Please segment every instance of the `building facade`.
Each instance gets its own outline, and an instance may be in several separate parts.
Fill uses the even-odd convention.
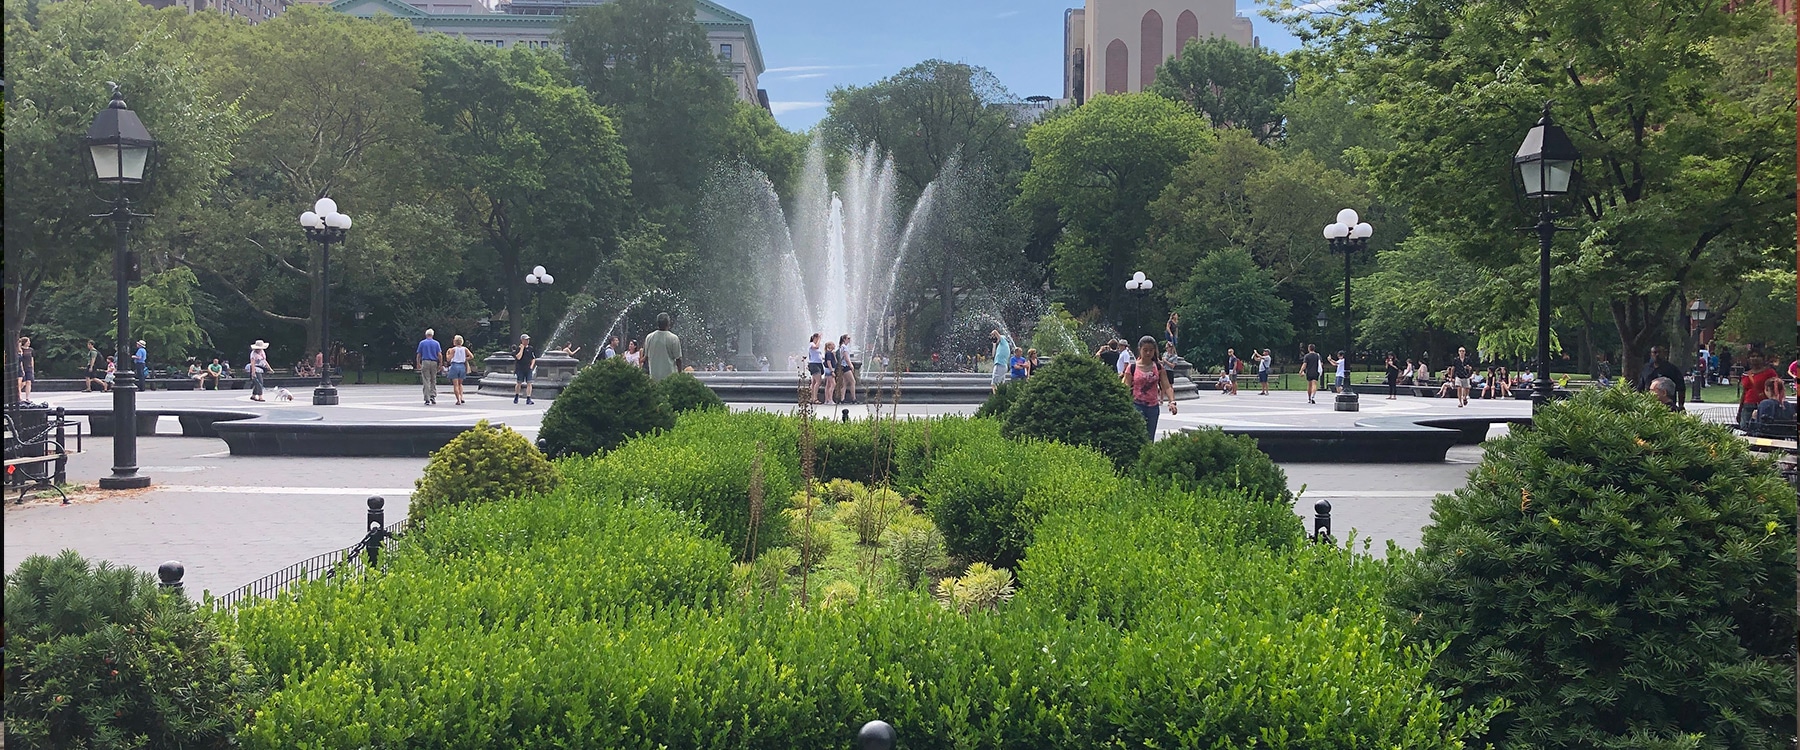
[[[1065,11],[1064,49],[1065,97],[1080,103],[1097,94],[1139,92],[1153,83],[1155,69],[1178,52],[1188,41],[1205,37],[1221,37],[1246,46],[1258,45],[1251,19],[1236,14],[1233,0],[1087,0],[1085,7]]]
[[[258,23],[276,17],[290,5],[289,0],[143,0],[143,4],[154,8],[181,7],[192,13],[204,10],[212,10],[233,17],[243,18],[252,24]]]
[[[561,17],[571,9],[599,4],[607,0],[513,0],[490,7],[485,0],[333,0],[329,5],[333,10],[360,17],[393,16],[405,20],[421,33],[441,33],[496,47],[552,48],[558,44],[555,37]],[[759,76],[765,69],[751,19],[707,0],[695,0],[695,20],[705,29],[709,45],[717,59],[722,73],[732,80],[738,99],[767,109],[767,96],[759,91]]]

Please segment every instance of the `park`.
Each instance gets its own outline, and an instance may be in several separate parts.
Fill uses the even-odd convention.
[[[5,442],[6,744],[33,747],[607,747],[1784,748],[1798,739],[1795,427],[1795,22],[1791,3],[1702,3],[1680,9],[1577,0],[1521,7],[1354,0],[1339,3],[1091,0],[1061,15],[1062,97],[1016,95],[1048,83],[1017,73],[1001,45],[900,66],[815,65],[785,28],[848,22],[699,0],[437,5],[389,0],[156,6],[132,0],[63,0],[6,7]],[[1004,13],[966,24],[1036,32],[1049,24]]]

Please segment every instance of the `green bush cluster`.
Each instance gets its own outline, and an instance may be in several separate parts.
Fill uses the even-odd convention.
[[[723,409],[727,407],[716,393],[692,374],[683,372],[674,374],[656,384],[670,411],[675,414],[702,409]]]
[[[1448,645],[1434,664],[1434,680],[1474,707],[1501,700],[1509,704],[1482,739],[1502,747],[1694,748],[1790,748],[1795,712],[1794,490],[1727,430],[1668,410],[1647,396],[1616,390],[1591,390],[1537,413],[1536,426],[1492,442],[1466,488],[1438,498],[1420,549],[1399,566],[1390,596],[1398,622],[1410,624],[1416,638]]]
[[[1116,373],[1092,356],[1063,356],[1035,371],[1028,385],[1005,412],[1003,434],[1010,438],[1035,438],[1093,447],[1122,468],[1136,460],[1143,446],[1149,442],[1144,419],[1132,405],[1130,394]]]
[[[544,455],[523,436],[507,427],[494,428],[483,419],[474,428],[460,434],[431,455],[422,475],[416,482],[408,512],[410,522],[417,524],[444,508],[520,495],[548,492],[558,484],[558,475]]]
[[[980,418],[1003,419],[1010,408],[1026,388],[1030,381],[1008,381],[996,388],[977,410],[974,416]]]
[[[1049,510],[1097,505],[1113,492],[1117,481],[1106,458],[1086,448],[1044,441],[1019,442],[999,438],[962,444],[935,462],[921,492],[926,510],[944,536],[949,553],[965,559],[988,562],[1001,567],[1013,567],[1029,545],[1034,528]]]
[[[1182,489],[1208,488],[1221,490],[1240,489],[1251,496],[1288,505],[1294,501],[1284,471],[1265,453],[1259,450],[1253,437],[1228,435],[1216,427],[1202,427],[1173,434],[1146,446],[1131,471],[1132,475],[1151,483],[1171,482]]]
[[[610,358],[583,368],[553,402],[543,419],[539,434],[539,446],[552,457],[590,455],[612,449],[634,436],[674,426],[673,417],[662,393],[643,370],[625,363],[623,358]]]
[[[181,594],[161,591],[150,574],[101,562],[91,564],[72,549],[56,557],[31,555],[6,577],[4,611],[5,641],[5,744],[20,748],[227,748],[263,697],[266,685],[235,645],[223,639],[207,615]]]

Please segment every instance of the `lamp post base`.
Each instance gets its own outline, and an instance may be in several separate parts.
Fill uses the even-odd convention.
[[[147,476],[133,474],[126,476],[111,476],[100,478],[97,484],[100,489],[108,490],[142,489],[151,486],[151,479]]]
[[[339,396],[336,387],[317,387],[313,392],[313,398],[312,402],[314,406],[335,405],[339,405]]]
[[[1355,412],[1359,411],[1359,395],[1354,392],[1347,392],[1336,394],[1334,402],[1334,411],[1342,411]]]

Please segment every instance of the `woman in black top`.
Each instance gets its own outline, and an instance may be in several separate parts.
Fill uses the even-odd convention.
[[[1388,400],[1393,400],[1397,398],[1397,389],[1399,377],[1399,370],[1394,357],[1391,353],[1386,356],[1385,362],[1386,382],[1388,389]]]

